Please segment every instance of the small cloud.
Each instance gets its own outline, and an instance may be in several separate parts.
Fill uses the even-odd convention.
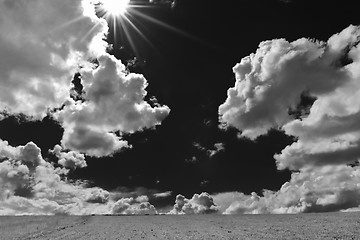
[[[213,125],[213,122],[209,119],[204,119],[203,122],[205,126],[209,126],[208,127]]]
[[[141,203],[141,202],[145,202],[149,201],[149,197],[145,195],[140,196],[136,197],[135,201]]]
[[[104,204],[108,202],[109,200],[110,193],[107,191],[100,188],[94,188],[90,191],[89,192],[87,198],[86,196],[86,201],[92,203],[99,203]]]
[[[146,201],[142,201],[140,202],[133,198],[125,198],[118,200],[114,205],[112,211],[113,214],[138,215],[142,215],[149,214],[153,215],[158,213],[154,206],[150,204],[150,203]],[[139,200],[143,200],[145,199],[141,199]]]
[[[59,164],[66,168],[73,169],[79,168],[83,168],[87,166],[84,155],[79,153],[75,151],[64,151],[64,149],[59,145],[54,145],[56,146],[52,149],[54,150],[49,150],[49,152],[55,155],[59,160],[58,159],[58,164]]]
[[[213,147],[210,149],[208,149],[200,144],[201,143],[195,142],[194,141],[193,145],[195,148],[203,152],[207,152],[205,153],[210,157],[212,157],[221,151],[223,151],[225,150],[225,146],[224,143],[215,143]]]
[[[206,148],[201,145],[201,144],[197,142],[193,142],[193,146],[197,149],[202,151],[206,151]]]
[[[168,214],[200,214],[215,213],[219,210],[218,209],[211,196],[207,193],[204,192],[199,195],[200,194],[194,194],[194,195],[191,199],[187,199],[182,195],[177,195],[176,197],[175,204],[173,208]]]
[[[148,189],[143,187],[131,188],[123,187],[119,187],[112,191],[111,195],[111,199],[116,201],[123,198],[132,198],[136,200],[138,202],[143,202],[139,199],[146,199],[146,201],[151,201],[157,198],[165,198],[172,195],[172,191],[160,192],[158,190],[152,189]]]
[[[170,6],[172,8],[176,7],[177,3],[178,5],[178,0],[149,0],[149,3],[152,4],[161,5]]]
[[[194,163],[198,162],[198,160],[194,155],[193,157],[185,159],[185,162],[188,163]]]
[[[171,196],[172,195],[172,191],[167,191],[165,192],[159,193],[155,193],[152,195],[156,198],[166,198]]]
[[[214,145],[214,149],[207,150],[207,153],[209,157],[212,157],[221,151],[224,151],[225,150],[225,146],[224,143],[215,143]]]
[[[203,180],[202,182],[201,180],[200,186],[203,187],[207,186],[209,183],[209,181],[207,180]]]

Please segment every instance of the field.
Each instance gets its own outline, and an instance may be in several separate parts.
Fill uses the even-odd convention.
[[[343,239],[360,239],[360,213],[329,213],[323,214],[277,215],[240,215],[232,216],[210,215],[172,216],[159,215],[155,216],[44,216],[0,217],[0,240],[6,240],[17,239],[22,240],[39,239],[84,239],[88,240],[143,239],[200,239],[207,240],[212,239],[216,240],[221,239]]]

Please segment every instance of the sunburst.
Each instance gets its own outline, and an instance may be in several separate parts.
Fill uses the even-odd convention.
[[[143,20],[151,22],[167,29],[185,37],[197,42],[202,41],[185,32],[155,18],[145,14],[141,12],[139,8],[156,7],[164,7],[164,3],[165,4],[172,8],[176,0],[167,0],[157,1],[157,4],[153,3],[155,1],[149,1],[149,4],[144,4],[137,0],[98,0],[98,4],[96,4],[98,15],[106,19],[110,26],[113,30],[114,41],[116,44],[117,40],[118,31],[122,32],[123,35],[128,41],[137,56],[138,52],[128,28],[131,28],[152,47],[154,47],[137,25],[139,22],[137,18],[142,18]],[[160,2],[163,6],[158,5]]]
[[[106,15],[117,18],[123,16],[127,11],[130,5],[130,0],[101,0],[101,5],[102,11],[104,11]]]

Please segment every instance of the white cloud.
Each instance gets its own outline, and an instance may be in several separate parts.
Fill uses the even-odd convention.
[[[212,157],[221,151],[224,151],[225,149],[225,144],[223,143],[215,143],[212,147],[208,149],[197,142],[193,142],[193,146],[197,149],[203,152],[207,152],[206,153],[210,158]],[[193,162],[197,160],[195,159],[191,159],[187,160],[189,162],[193,161]],[[197,157],[192,157],[195,158]]]
[[[213,198],[214,202],[218,207],[220,213],[224,213],[229,207],[231,205],[235,202],[241,201],[245,201],[250,198],[252,197],[250,196],[248,196],[243,193],[239,192],[222,192],[224,193],[219,193],[211,195]]]
[[[105,52],[109,44],[103,39],[109,29],[106,21],[97,17],[95,13],[95,7],[91,0],[50,0],[46,1],[36,0],[30,2],[21,0],[0,0],[0,112],[5,111],[9,114],[24,114],[34,119],[41,119],[47,114],[53,114],[64,129],[64,135],[61,143],[64,148],[84,153],[88,155],[99,157],[109,155],[125,147],[129,147],[128,143],[121,139],[122,132],[132,133],[147,128],[152,128],[160,123],[169,113],[169,108],[158,104],[153,108],[145,101],[147,82],[143,75],[135,74],[127,74],[121,61]],[[72,87],[71,80],[76,72],[80,72],[85,93],[83,97],[86,102],[75,102],[70,97]],[[98,59],[99,67],[92,63],[94,59]],[[61,161],[64,165],[67,161]],[[3,113],[0,118],[4,119]]]
[[[115,133],[108,132],[97,129],[92,129],[85,125],[78,125],[74,127],[70,123],[69,127],[66,123],[63,125],[65,129],[63,137],[61,142],[64,147],[68,149],[72,149],[76,151],[83,152],[90,156],[100,157],[110,155],[123,148],[128,147],[127,141],[121,140],[119,136],[118,138]]]
[[[138,195],[135,197],[121,197],[119,200],[119,195],[126,195],[126,193],[114,192],[110,192],[98,187],[88,187],[84,182],[71,182],[66,179],[68,171],[64,168],[56,168],[51,164],[43,159],[41,155],[41,151],[34,143],[30,142],[24,146],[12,147],[5,141],[0,140],[0,215],[43,215],[66,214],[76,215],[93,214],[157,214],[155,207],[149,203],[149,197],[145,195]],[[155,197],[163,197],[168,193],[166,192]],[[60,151],[60,148],[56,147],[54,151]],[[65,153],[59,152],[60,155]]]
[[[77,0],[66,0],[62,1],[52,0],[47,1],[37,0],[31,1],[13,0],[0,0],[0,109],[13,113],[23,113],[38,119],[44,117],[48,108],[60,107],[68,95],[71,79],[77,68],[76,60],[88,55],[90,44],[96,35],[107,31],[107,24],[93,16],[83,16],[83,7],[89,2]]]
[[[152,195],[156,198],[165,198],[171,196],[172,192],[173,191],[165,191],[167,192],[155,193]]]
[[[175,204],[173,208],[168,214],[199,214],[214,213],[218,211],[218,209],[212,198],[208,193],[204,192],[199,195],[200,194],[194,194],[192,198],[190,199],[185,198],[183,195],[177,195],[176,197]]]
[[[64,149],[59,145],[55,145],[54,149],[49,151],[52,153],[58,158],[59,158],[58,163],[59,164],[66,168],[73,169],[79,168],[83,168],[87,166],[84,155],[74,151],[64,151]]]
[[[114,57],[109,55],[104,55],[99,58],[99,67],[95,69],[86,69],[82,70],[82,76],[84,87],[86,102],[77,102],[70,100],[63,110],[55,114],[55,115],[65,128],[64,136],[61,144],[67,148],[84,152],[89,155],[101,157],[101,156],[108,155],[124,147],[128,147],[128,143],[113,133],[118,131],[132,133],[147,128],[152,128],[160,123],[168,114],[170,110],[167,106],[159,106],[151,107],[150,104],[143,100],[147,93],[145,90],[147,83],[146,79],[140,74],[126,74],[124,65]]]
[[[103,204],[108,202],[109,201],[110,193],[107,191],[100,188],[92,188],[88,193],[85,200],[87,201],[85,202],[96,203],[101,203]]]
[[[360,28],[356,26],[350,26],[339,33],[334,35],[326,42],[319,42],[306,39],[300,39],[291,43],[282,39],[269,41],[261,43],[256,53],[242,59],[241,63],[237,64],[234,69],[236,76],[235,87],[228,90],[228,97],[225,103],[218,108],[223,123],[237,128],[242,131],[242,136],[254,138],[266,133],[271,128],[280,128],[288,135],[296,137],[297,141],[283,149],[281,153],[274,156],[279,169],[287,169],[299,171],[292,174],[290,181],[284,184],[280,190],[276,192],[265,190],[262,197],[257,197],[240,194],[237,199],[229,205],[229,201],[221,200],[227,208],[223,213],[286,213],[332,211],[355,209],[360,205],[359,167],[348,164],[357,165],[360,158],[360,124],[359,126],[360,105],[358,100],[360,96],[360,52],[359,48],[360,34]],[[295,109],[300,102],[300,95],[305,92],[316,98],[308,114],[295,119],[288,114],[288,109]]]
[[[337,211],[357,208],[360,204],[360,187],[359,183],[360,179],[360,171],[359,167],[353,168],[349,166],[327,166],[314,169],[311,168],[305,169],[298,173],[293,173],[290,181],[285,183],[278,192],[266,190],[261,197],[254,193],[251,196],[240,193],[223,193],[214,196],[214,200],[220,209],[224,209],[223,214],[256,214],[279,213],[321,212]]]
[[[236,76],[235,86],[229,89],[227,101],[219,107],[220,118],[223,123],[237,128],[242,131],[243,136],[253,138],[266,133],[271,128],[279,128],[293,120],[288,113],[288,109],[294,109],[300,102],[300,97],[303,92],[307,92],[318,98],[325,98],[330,94],[334,94],[338,89],[343,88],[352,82],[352,74],[349,66],[343,67],[337,64],[343,56],[347,46],[354,44],[354,35],[360,32],[357,27],[351,26],[344,33],[350,31],[354,33],[349,38],[341,37],[342,43],[336,44],[333,36],[327,43],[302,38],[290,43],[283,39],[279,39],[261,42],[255,54],[245,57],[233,69]]]
[[[32,142],[28,143],[24,146],[12,147],[5,141],[0,140],[0,215],[47,214],[74,214],[109,213],[111,210],[111,203],[109,199],[109,192],[99,188],[88,188],[85,184],[68,182],[65,177],[69,170],[61,168],[56,168],[51,164],[43,159],[41,155],[41,150]]]
[[[218,153],[218,152],[226,150],[225,149],[224,144],[222,143],[215,143],[214,145],[214,149],[211,149],[207,150],[207,152],[210,158],[211,157],[212,157]]]
[[[142,203],[140,202],[145,202],[149,201],[149,200],[148,196],[144,195],[142,195],[135,198],[136,203],[137,202]]]
[[[112,211],[113,214],[129,214],[133,215],[158,214],[158,213],[154,206],[149,203],[145,198],[136,199],[132,198],[123,198],[119,200],[114,204]]]

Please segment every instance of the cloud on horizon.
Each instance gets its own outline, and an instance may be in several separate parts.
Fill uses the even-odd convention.
[[[50,163],[44,160],[41,154],[41,149],[37,147],[34,143],[30,142],[23,146],[12,147],[5,141],[0,140],[0,206],[0,215],[42,215],[65,214],[81,215],[84,214],[110,212],[109,192],[96,187],[88,188],[85,183],[80,182],[76,183],[70,183],[66,178],[69,170],[59,167],[55,167]]]
[[[203,214],[214,213],[218,212],[218,208],[217,206],[214,202],[212,197],[208,193],[204,192],[199,195],[200,194],[194,194],[192,198],[190,199],[185,198],[184,196],[180,194],[176,196],[175,205],[172,207],[174,208],[167,213],[169,214]]]
[[[158,212],[154,206],[149,203],[149,199],[169,197],[172,192],[156,192],[155,190],[139,189],[133,192],[127,192],[126,189],[117,189],[113,191],[108,191],[98,187],[89,187],[86,181],[79,181],[74,182],[67,179],[68,174],[70,170],[61,164],[57,167],[47,161],[42,157],[40,148],[31,141],[24,146],[20,146],[14,147],[9,145],[8,142],[0,140],[0,215],[54,215],[59,214],[78,215],[101,214],[157,214]],[[68,154],[60,152],[58,156],[59,161],[65,158],[62,154]],[[79,156],[71,154],[71,158]],[[61,151],[58,146],[55,151]],[[140,195],[144,193],[148,195]]]
[[[140,196],[136,198],[123,198],[117,201],[114,205],[112,210],[112,214],[134,215],[145,215],[145,214],[149,215],[153,215],[158,214],[157,210],[156,209],[153,205],[148,202],[149,198],[146,196]]]

